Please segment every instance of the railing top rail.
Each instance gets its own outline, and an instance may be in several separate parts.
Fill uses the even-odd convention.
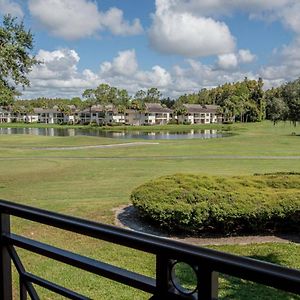
[[[300,286],[300,271],[265,262],[221,252],[176,241],[120,228],[110,225],[99,223],[44,210],[10,202],[4,200],[0,200],[0,213],[11,215],[36,222],[103,240],[113,243],[158,255],[166,255],[174,259],[181,260],[195,264],[204,264],[215,271],[235,276],[242,278],[256,281],[258,275],[262,278],[278,282],[281,286],[285,282],[289,282],[296,286]]]

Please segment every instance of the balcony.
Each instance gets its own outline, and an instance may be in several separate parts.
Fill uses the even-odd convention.
[[[108,225],[98,223],[9,202],[0,199],[0,245],[1,249],[0,262],[0,299],[7,300],[12,300],[12,292],[13,288],[11,267],[12,261],[17,270],[20,284],[20,300],[26,300],[28,295],[32,299],[41,299],[33,285],[39,286],[70,299],[90,299],[73,291],[30,273],[25,269],[16,249],[20,248],[89,272],[152,294],[151,299],[189,299],[193,300],[200,299],[205,300],[218,299],[218,274],[220,273],[248,280],[300,295],[300,271],[252,259],[203,248],[153,236],[131,231]],[[154,254],[156,258],[156,277],[152,278],[133,272],[65,250],[48,245],[13,233],[10,229],[10,219],[12,215],[22,219],[31,221],[117,244],[148,253]],[[192,291],[188,291],[178,284],[174,270],[181,261],[191,267],[195,274],[196,286]]]

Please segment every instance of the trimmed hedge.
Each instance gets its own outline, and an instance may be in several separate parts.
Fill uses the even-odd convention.
[[[137,188],[132,192],[131,197],[133,204],[146,219],[159,226],[170,231],[178,231],[198,233],[213,233],[233,235],[239,233],[295,232],[300,230],[300,174],[279,173],[262,175],[225,177],[215,176],[203,176],[180,174],[165,176],[149,182]]]

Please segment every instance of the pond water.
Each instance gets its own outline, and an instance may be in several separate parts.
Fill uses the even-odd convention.
[[[230,134],[221,132],[216,130],[194,130],[194,129],[183,131],[169,131],[165,130],[161,131],[135,131],[110,131],[93,129],[55,128],[0,128],[0,134],[14,135],[15,134],[23,134],[45,136],[59,136],[63,137],[68,136],[93,136],[113,138],[126,139],[142,139],[149,140],[172,139],[202,139],[219,138],[229,136]]]

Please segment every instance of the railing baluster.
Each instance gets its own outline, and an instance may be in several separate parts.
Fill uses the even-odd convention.
[[[198,281],[198,299],[205,300],[214,300],[218,299],[218,273],[211,270],[204,266],[198,266],[198,275],[197,273]]]
[[[20,294],[20,300],[27,300],[27,291],[26,286],[23,279],[21,275],[19,277]]]
[[[3,234],[9,234],[10,232],[10,216],[6,214],[2,213],[0,213],[0,299],[7,300],[12,300],[12,281],[11,260],[7,248],[3,240]]]
[[[157,255],[156,258],[156,287],[157,291],[153,299],[158,300],[160,300],[167,299],[170,286],[170,272],[171,260],[167,257],[163,255]]]

